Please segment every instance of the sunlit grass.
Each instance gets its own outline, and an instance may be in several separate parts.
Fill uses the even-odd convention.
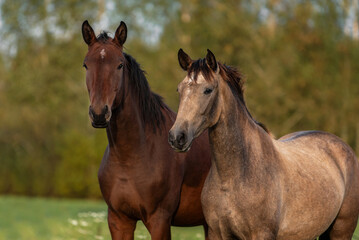
[[[37,198],[11,197],[0,197],[0,240],[82,240],[106,240],[111,239],[107,224],[107,207],[103,201],[77,200],[66,200]],[[172,239],[176,240],[195,239],[204,239],[204,236],[202,227],[186,228],[182,228],[172,227]],[[141,240],[146,239],[150,239],[150,236],[142,223],[138,221],[134,238]]]
[[[36,198],[14,197],[0,197],[0,240],[82,240],[107,240],[111,239],[106,220],[107,215],[106,206],[103,201],[77,200],[65,200]],[[185,228],[172,227],[172,239],[177,240],[187,240],[204,239],[203,227]],[[134,238],[138,240],[150,239],[150,236],[142,223],[138,221]],[[353,240],[359,240],[359,228],[357,228]]]

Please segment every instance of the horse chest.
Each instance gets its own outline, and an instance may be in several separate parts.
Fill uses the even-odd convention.
[[[239,207],[232,198],[233,192],[227,188],[228,187],[216,183],[216,181],[211,181],[210,176],[206,182],[202,192],[202,204],[205,216],[209,221],[209,226],[216,226],[221,232],[226,231],[223,229],[230,229],[234,226],[241,226],[242,219],[238,216]]]
[[[243,239],[250,234],[251,229],[255,229],[270,225],[270,226],[274,226],[276,207],[262,207],[268,205],[265,195],[260,192],[253,191],[233,182],[229,185],[223,184],[219,184],[218,181],[211,181],[211,177],[209,177],[206,182],[205,186],[202,193],[202,204],[206,219],[208,219],[208,223],[211,228],[215,226],[219,235],[230,235]],[[258,211],[258,209],[265,209],[262,211]]]
[[[124,170],[119,168],[115,168],[109,164],[103,167],[99,172],[99,181],[101,190],[104,198],[108,206],[117,213],[122,214],[134,219],[140,219],[144,220],[147,216],[147,212],[153,212],[158,201],[157,196],[158,192],[151,192],[154,190],[159,188],[154,187],[157,183],[149,177],[149,174],[142,173],[134,169],[130,170]]]
[[[117,212],[122,212],[128,215],[138,216],[139,206],[138,201],[140,193],[136,190],[136,184],[131,177],[130,178],[127,174],[120,170],[115,168],[111,168],[111,166],[105,166],[102,170],[100,169],[98,177],[101,190],[104,198],[109,207]]]
[[[222,236],[222,239],[228,239],[230,235],[232,239],[233,236],[243,237],[242,233],[244,230],[246,224],[245,220],[240,213],[238,206],[229,196],[224,196],[227,194],[223,192],[217,195],[207,195],[208,199],[208,205],[203,203],[204,209],[204,213],[209,225],[213,230],[217,236]]]

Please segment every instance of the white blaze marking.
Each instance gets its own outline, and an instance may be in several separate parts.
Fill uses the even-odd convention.
[[[206,81],[202,73],[200,73],[197,78],[197,84],[201,84],[206,82]]]
[[[187,78],[183,81],[189,86],[195,83],[194,78],[194,74],[193,74],[191,76],[185,77]],[[202,73],[199,73],[197,77],[196,83],[198,84],[202,84],[206,82],[206,81]]]
[[[185,81],[187,85],[192,85],[193,81],[194,83],[193,75],[194,77],[193,73],[191,76],[186,77],[186,80]]]
[[[106,55],[105,49],[102,49],[100,53],[102,59],[104,59],[104,58]]]

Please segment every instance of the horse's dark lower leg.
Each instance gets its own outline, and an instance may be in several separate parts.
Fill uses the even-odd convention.
[[[328,235],[323,235],[327,238],[322,238],[322,236],[321,235],[320,240],[324,239],[337,240],[351,240],[357,224],[357,219],[353,219],[347,218],[345,219],[341,218],[337,218],[334,223],[332,228],[327,232],[324,233]]]
[[[208,237],[208,225],[206,224],[204,224],[203,227],[204,228],[205,240],[206,240],[210,239]]]
[[[120,218],[114,213],[109,209],[108,212],[108,224],[110,231],[112,240],[133,240],[134,238],[134,233],[136,226],[136,221],[128,218],[126,217]]]
[[[319,236],[319,240],[330,240],[330,232],[332,228],[332,224],[326,231]]]
[[[148,223],[146,225],[147,228],[150,233],[151,237],[152,240],[170,240],[171,238],[171,219],[170,217],[152,216]]]

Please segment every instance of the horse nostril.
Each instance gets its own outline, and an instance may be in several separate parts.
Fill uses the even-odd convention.
[[[107,121],[109,121],[111,117],[111,111],[109,109],[108,105],[105,105],[104,110],[103,108],[103,113],[106,120]]]
[[[181,146],[185,145],[186,141],[187,138],[185,133],[183,132],[181,132],[177,137],[177,141],[180,146]]]
[[[169,133],[168,140],[168,141],[172,146],[174,144],[175,138],[171,130]]]
[[[94,119],[94,113],[92,108],[90,105],[89,110],[89,115],[91,119]]]
[[[95,108],[90,105],[89,110],[89,116],[93,123],[94,124],[98,126],[100,125],[103,126],[107,124],[111,117],[111,112],[108,105],[106,105],[103,107],[99,109],[103,109],[99,111],[95,111],[96,108]]]
[[[102,114],[105,115],[109,112],[108,104],[107,106],[106,104],[102,110]]]

